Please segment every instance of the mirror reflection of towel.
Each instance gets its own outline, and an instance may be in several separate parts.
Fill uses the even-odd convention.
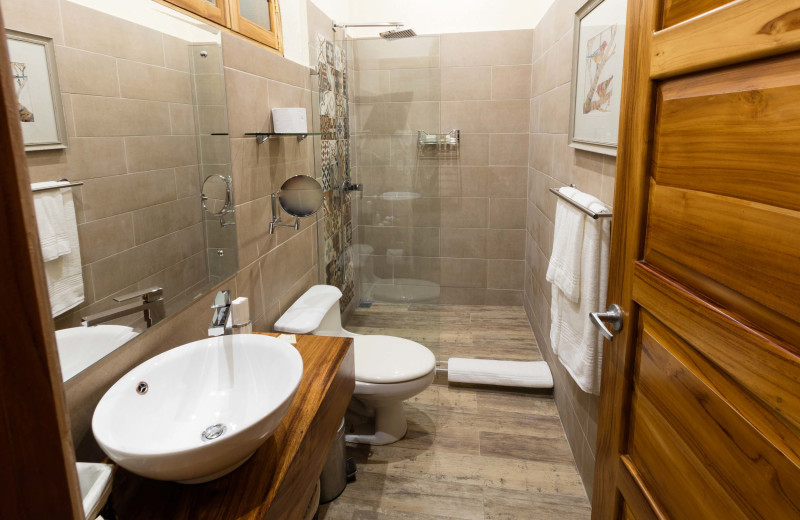
[[[85,298],[76,217],[71,187],[34,193],[34,202],[44,261],[45,270],[53,317],[60,315],[82,303]],[[35,188],[60,184],[57,183],[38,183],[31,186]]]

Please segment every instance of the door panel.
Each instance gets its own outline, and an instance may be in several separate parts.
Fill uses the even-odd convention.
[[[629,1],[622,106],[631,108],[621,117],[612,241],[609,301],[624,309],[624,328],[605,348],[592,516],[597,519],[640,518],[760,518],[769,519],[800,518],[800,51],[800,0],[738,0],[731,2]]]
[[[728,3],[732,0],[665,0],[662,28],[666,28]]]
[[[791,57],[734,68],[724,72],[701,74],[664,83],[659,88],[658,117],[655,131],[654,178],[658,184],[711,192],[800,211],[800,149],[797,145],[800,140],[800,57]]]
[[[634,425],[630,449],[631,457],[635,464],[653,458],[653,452],[666,457],[662,467],[645,464],[656,471],[644,472],[656,481],[650,488],[659,500],[661,490],[666,488],[681,497],[696,497],[704,507],[715,507],[717,511],[733,509],[732,518],[742,513],[746,516],[773,518],[791,518],[800,516],[800,482],[796,478],[798,466],[773,445],[752,423],[760,417],[748,417],[750,406],[739,408],[704,376],[704,372],[715,371],[713,365],[697,362],[692,347],[647,313],[642,313],[643,330],[635,392]],[[674,517],[683,518],[675,509],[674,500],[660,501],[673,509]],[[668,478],[667,466],[682,475],[675,480]],[[709,487],[711,482],[716,486],[701,493],[697,489]],[[652,448],[652,438],[663,444]],[[681,500],[683,505],[688,507],[688,500]],[[645,445],[649,435],[651,446]],[[645,447],[640,446],[644,437]]]
[[[682,23],[656,32],[653,36],[650,74],[652,78],[665,78],[687,73],[765,57],[800,49],[800,13],[794,0],[739,0],[727,4],[712,12],[706,12]]]
[[[732,198],[696,191],[656,185],[652,186],[645,255],[645,261],[658,265],[681,281],[692,286],[692,280],[683,280],[667,266],[659,265],[656,252],[757,302],[766,307],[795,321],[800,320],[800,271],[796,270],[800,248],[800,213]]]

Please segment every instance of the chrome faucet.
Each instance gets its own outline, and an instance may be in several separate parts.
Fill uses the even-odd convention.
[[[142,311],[147,328],[149,328],[165,318],[166,314],[163,296],[163,289],[160,287],[151,287],[146,289],[118,296],[113,298],[114,301],[120,303],[138,298],[142,298],[141,302],[131,304],[115,308],[87,316],[82,318],[82,325],[87,327],[96,325],[113,320],[117,318]]]
[[[215,298],[214,303],[211,307],[215,311],[208,329],[208,336],[214,336],[229,335],[233,333],[232,320],[230,291],[223,290],[218,292]]]

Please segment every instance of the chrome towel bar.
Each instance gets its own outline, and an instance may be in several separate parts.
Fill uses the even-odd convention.
[[[595,212],[589,209],[578,203],[569,197],[563,194],[556,188],[550,188],[549,191],[564,200],[590,217],[595,220],[602,218],[608,218],[612,217],[612,211]],[[570,187],[576,188],[575,184],[571,184]]]
[[[45,191],[54,189],[69,188],[77,186],[81,186],[85,183],[77,181],[68,181],[67,179],[63,179],[57,182],[67,182],[67,184],[56,185],[43,187],[38,187],[32,188],[32,191],[35,192]]]

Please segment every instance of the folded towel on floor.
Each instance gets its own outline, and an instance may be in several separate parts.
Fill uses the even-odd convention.
[[[34,193],[34,204],[42,253],[45,262],[54,260],[71,252],[70,245],[65,225],[63,196],[60,189],[52,189]],[[58,182],[45,182],[31,184],[32,188],[52,187],[67,184],[66,182],[56,181]]]
[[[562,199],[558,197],[556,212],[553,248],[546,275],[546,280],[559,288],[570,301],[577,302],[580,296],[581,245],[584,226],[585,214]],[[593,203],[600,203],[596,198],[571,187],[561,187],[559,192],[587,208]]]
[[[554,353],[582,390],[589,393],[599,394],[602,357],[603,338],[588,318],[590,313],[604,310],[607,292],[610,236],[610,221],[606,219],[594,220],[584,215],[582,239],[580,250],[580,296],[577,302],[570,300],[556,284],[552,284],[550,340]],[[593,211],[602,211],[607,209],[598,201],[586,206]]]
[[[71,188],[63,188],[44,192],[36,193],[35,200],[43,195],[57,193],[61,203],[60,220],[56,214],[56,208],[45,209],[47,216],[40,212],[37,205],[36,210],[37,221],[41,230],[41,219],[46,218],[52,222],[58,222],[62,228],[67,242],[67,252],[53,258],[52,251],[46,257],[44,264],[53,318],[75,307],[84,301],[84,291],[76,216]],[[59,246],[58,250],[63,252],[64,248]],[[58,200],[54,197],[50,200]]]

